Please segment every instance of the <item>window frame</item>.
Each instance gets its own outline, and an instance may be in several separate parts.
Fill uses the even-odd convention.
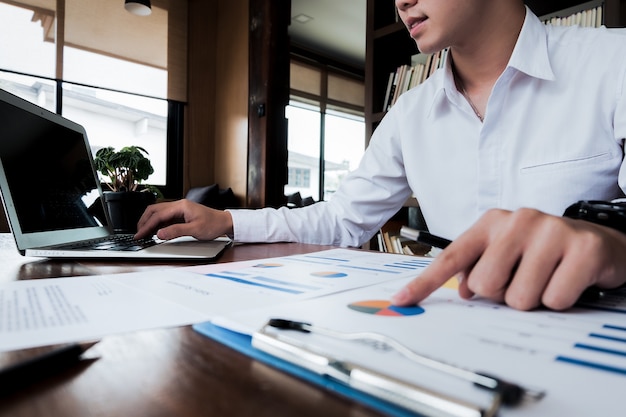
[[[352,79],[356,81],[364,83],[364,76],[362,72],[350,67],[345,66],[310,53],[300,53],[292,52],[290,61],[316,69],[319,73],[321,78],[320,91],[319,95],[291,88],[292,83],[290,80],[290,100],[308,105],[312,103],[319,107],[320,115],[320,136],[319,179],[319,200],[323,202],[325,195],[325,168],[326,116],[328,110],[338,111],[356,115],[365,118],[365,106],[356,105],[333,99],[328,97],[328,82],[329,74],[336,75]],[[364,134],[363,140],[364,150],[367,142]]]
[[[165,101],[167,105],[166,145],[164,149],[166,153],[166,174],[165,185],[159,187],[165,198],[181,198],[183,189],[184,124],[185,102],[165,97],[157,97],[144,94],[97,86],[65,80],[63,76],[63,56],[64,38],[62,33],[57,33],[58,39],[56,43],[56,78],[9,69],[0,67],[0,73],[6,73],[29,77],[50,82],[55,85],[55,112],[63,116],[63,84],[99,90],[108,91]],[[61,6],[57,1],[57,9],[53,20],[57,26],[63,27],[65,15],[65,2],[62,0]],[[179,70],[174,76],[180,77]],[[167,85],[168,95],[171,85]],[[12,5],[11,1],[6,1],[7,4]]]

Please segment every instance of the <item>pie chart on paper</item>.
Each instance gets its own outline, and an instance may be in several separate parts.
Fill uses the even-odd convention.
[[[418,315],[424,313],[425,311],[421,306],[414,306],[402,307],[393,305],[390,301],[384,300],[365,300],[367,301],[362,301],[351,303],[347,306],[352,310],[367,314],[382,316],[393,316],[397,317]]]

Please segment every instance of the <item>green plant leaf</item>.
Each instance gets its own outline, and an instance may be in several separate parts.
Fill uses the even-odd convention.
[[[94,161],[97,170],[109,180],[109,187],[114,191],[131,191],[136,189],[138,184],[147,179],[154,171],[148,156],[148,152],[143,148],[138,146],[128,146],[121,148],[117,153],[113,147],[103,148],[97,151]]]

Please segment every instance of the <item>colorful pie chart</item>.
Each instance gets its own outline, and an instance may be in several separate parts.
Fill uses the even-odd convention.
[[[392,303],[386,300],[369,300],[365,301],[361,301],[349,304],[348,307],[352,310],[367,314],[386,316],[410,316],[422,314],[425,310],[419,306],[415,306],[401,307],[393,305]]]

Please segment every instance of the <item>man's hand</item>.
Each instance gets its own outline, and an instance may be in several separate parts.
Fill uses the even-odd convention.
[[[182,236],[191,236],[201,240],[210,240],[225,234],[233,234],[232,218],[228,212],[214,209],[184,199],[173,202],[160,203],[148,206],[138,223],[135,238],[140,239],[156,234],[159,239],[168,240]]]
[[[406,305],[420,302],[456,274],[460,281],[459,293],[464,299],[476,295],[507,304],[519,310],[528,310],[542,306],[557,310],[563,310],[573,306],[586,288],[594,285],[600,288],[615,288],[626,282],[626,235],[618,231],[589,222],[548,215],[532,209],[521,209],[514,212],[499,210],[490,210],[479,221],[442,251],[424,272],[393,297],[393,301],[399,305]]]

